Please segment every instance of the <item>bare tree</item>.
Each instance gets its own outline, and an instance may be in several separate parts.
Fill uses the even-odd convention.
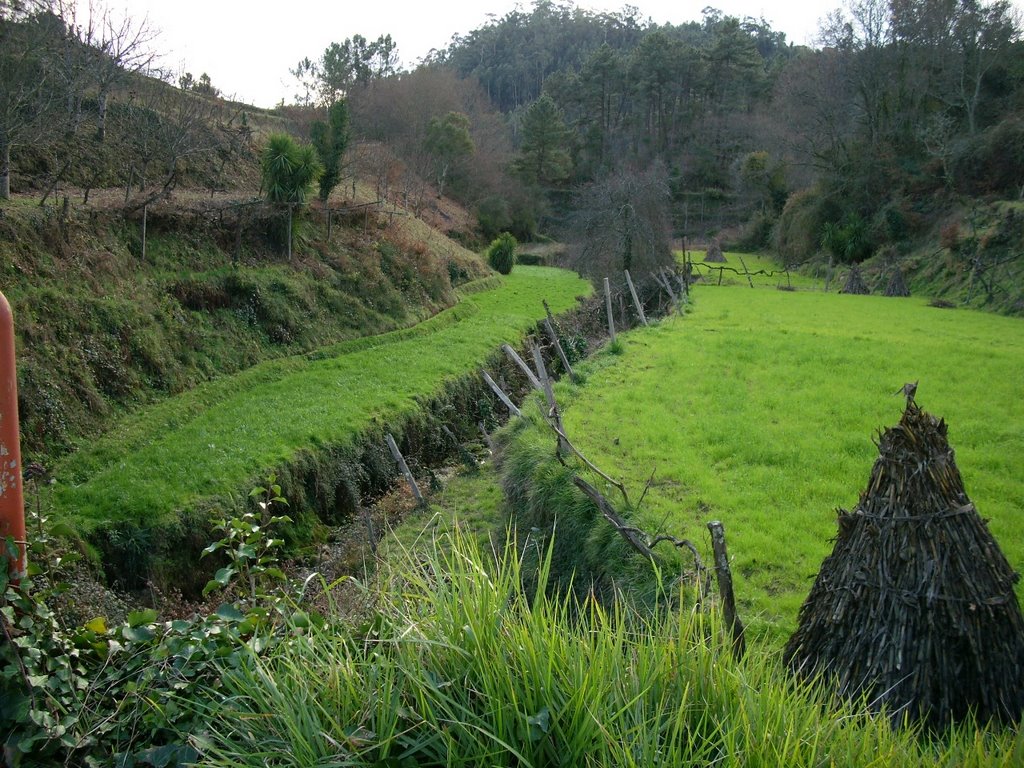
[[[41,143],[46,121],[53,99],[52,76],[48,61],[51,51],[49,34],[51,30],[45,3],[34,1],[0,0],[0,199],[9,199],[11,154],[13,148],[26,143]]]
[[[90,49],[90,70],[92,81],[96,88],[97,108],[97,139],[102,142],[105,138],[109,98],[116,86],[122,83],[132,74],[149,72],[155,63],[157,55],[150,46],[158,34],[150,25],[147,18],[138,21],[127,15],[115,16],[108,8],[98,15],[90,5],[88,20],[81,30],[82,40]]]
[[[582,273],[594,278],[617,276],[630,269],[635,274],[653,272],[664,266],[672,266],[671,234],[669,210],[670,194],[666,172],[662,166],[656,165],[642,172],[622,170],[583,188],[577,198],[577,211],[571,223],[572,237],[575,243],[570,252],[571,265]]]

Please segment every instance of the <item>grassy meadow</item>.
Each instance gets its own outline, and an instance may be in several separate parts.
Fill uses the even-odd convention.
[[[541,300],[546,298],[555,313],[570,308],[590,287],[569,272],[539,267],[520,267],[496,284],[464,295],[458,305],[411,329],[343,343],[317,352],[261,364],[240,374],[214,381],[127,418],[104,436],[68,457],[54,470],[58,481],[53,496],[58,517],[73,521],[85,534],[95,526],[123,520],[144,525],[160,521],[203,500],[243,493],[269,469],[290,461],[299,451],[333,443],[348,443],[370,424],[386,425],[418,409],[416,398],[428,397],[444,388],[445,381],[468,373],[504,341],[511,341],[543,314]]]
[[[579,447],[610,475],[624,479],[636,501],[652,471],[655,477],[639,512],[643,527],[709,543],[704,523],[717,518],[725,523],[742,614],[754,632],[778,644],[795,626],[796,615],[836,531],[835,509],[855,506],[878,452],[873,442],[876,431],[899,420],[904,400],[893,394],[904,382],[919,380],[918,404],[950,423],[949,436],[969,494],[1014,566],[1024,568],[1024,407],[1021,373],[1024,368],[1024,327],[1019,320],[976,312],[935,309],[920,300],[752,289],[744,285],[696,288],[692,313],[625,335],[622,355],[599,355],[590,363],[584,388],[561,385],[566,430]]]

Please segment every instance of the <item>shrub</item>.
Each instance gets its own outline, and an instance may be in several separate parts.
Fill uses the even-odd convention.
[[[511,273],[515,260],[515,253],[517,242],[514,236],[506,232],[499,235],[491,244],[488,250],[488,262],[490,266],[501,274],[506,275]]]
[[[512,224],[512,218],[508,202],[503,198],[496,196],[490,196],[479,203],[477,210],[477,218],[479,227],[485,237],[491,239],[495,238],[503,231],[509,230]]]

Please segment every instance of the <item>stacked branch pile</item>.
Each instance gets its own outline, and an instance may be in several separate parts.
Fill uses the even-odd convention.
[[[884,431],[868,486],[853,512],[840,511],[838,536],[799,615],[799,626],[785,649],[785,661],[800,676],[811,679],[820,674],[846,698],[865,696],[873,708],[883,709],[898,723],[905,717],[938,728],[973,715],[980,720],[1018,721],[1024,708],[1024,621],[1012,586],[1018,578],[964,490],[962,479],[947,439],[947,424],[916,407],[910,390],[907,407],[898,425]]]

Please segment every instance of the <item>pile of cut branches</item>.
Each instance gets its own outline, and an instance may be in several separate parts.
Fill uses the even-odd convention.
[[[799,614],[799,626],[785,649],[785,661],[800,676],[810,678],[822,673],[845,697],[866,696],[874,708],[884,708],[897,722],[906,717],[938,728],[973,714],[980,720],[1018,721],[1024,708],[1024,621],[1012,587],[1018,578],[967,495],[947,437],[947,423],[919,409],[913,399],[914,385],[907,385],[908,404],[899,424],[883,432],[869,483],[853,512],[839,511],[839,536]]]

